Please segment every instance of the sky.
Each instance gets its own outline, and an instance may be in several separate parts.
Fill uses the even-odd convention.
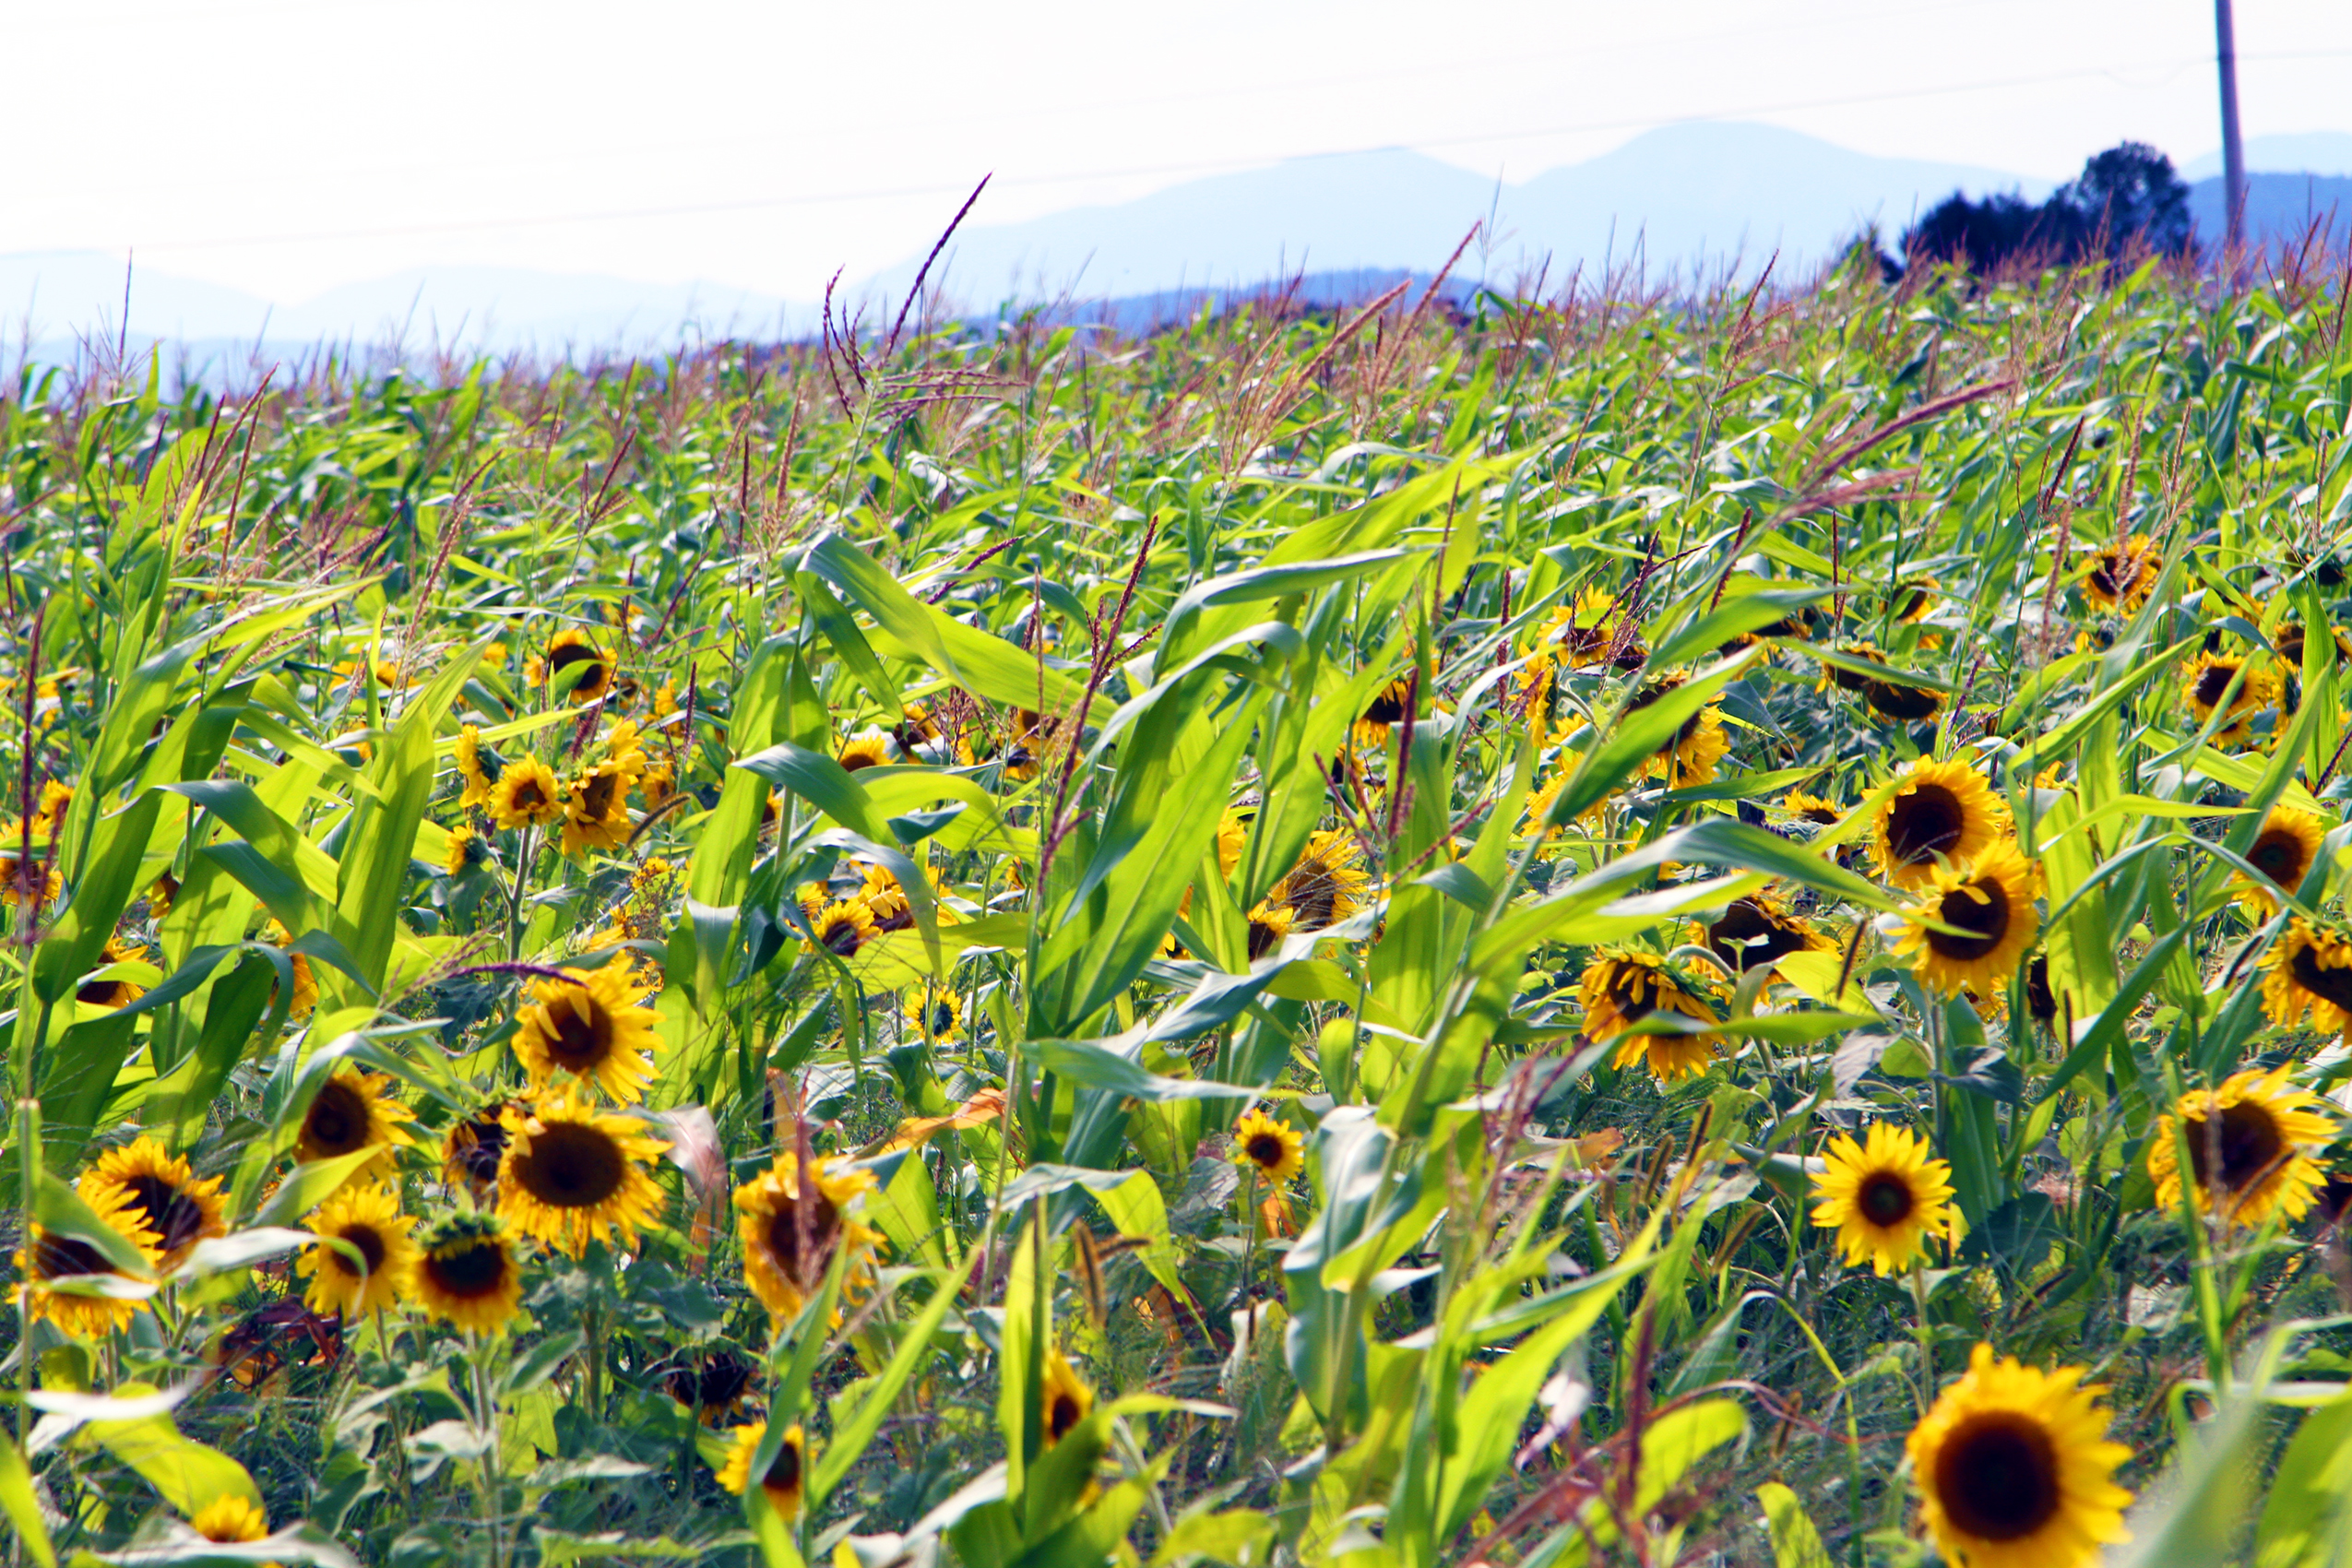
[[[1696,117],[1768,121],[1874,154],[1942,160],[2055,179],[2126,137],[2156,143],[2182,163],[2219,145],[2209,0],[1197,0],[1172,8],[1055,0],[606,4],[603,0],[0,0],[14,124],[38,128],[0,206],[0,254],[77,249],[134,253],[139,265],[295,303],[337,286],[425,265],[486,265],[728,285],[810,300],[837,268],[852,280],[925,249],[983,174],[994,176],[969,221],[1006,223],[1295,156],[1403,145],[1510,182],[1604,152],[1654,125]],[[2245,134],[2352,129],[2352,6],[2342,0],[2237,0]]]

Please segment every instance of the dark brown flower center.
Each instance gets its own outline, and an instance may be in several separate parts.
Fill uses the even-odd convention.
[[[518,781],[513,795],[514,809],[523,812],[534,812],[543,809],[548,802],[548,797],[535,778],[526,778]]]
[[[1373,698],[1362,714],[1361,722],[1386,727],[1399,723],[1406,715],[1403,689],[1399,684],[1394,683]]]
[[[764,1489],[797,1497],[802,1484],[802,1456],[799,1445],[789,1439],[781,1444],[763,1480]]]
[[[552,649],[548,660],[551,676],[558,675],[576,665],[585,665],[574,690],[578,693],[592,693],[601,685],[604,672],[602,659],[591,649],[581,645],[569,644]]]
[[[837,956],[846,957],[854,954],[862,944],[863,933],[854,920],[846,916],[838,916],[820,932],[821,944],[829,951]]]
[[[1960,841],[1966,820],[1966,810],[1958,796],[1940,783],[1920,783],[1891,802],[1885,831],[1890,851],[1897,865],[1925,864],[1939,851],[1947,853]]]
[[[38,1278],[50,1279],[86,1275],[112,1274],[115,1271],[103,1253],[91,1244],[71,1237],[42,1229],[33,1248],[33,1272]]]
[[[576,1123],[555,1122],[530,1136],[527,1147],[518,1147],[511,1157],[512,1179],[533,1197],[552,1208],[590,1208],[606,1201],[622,1188],[627,1170],[627,1158],[613,1136],[599,1128]]]
[[[129,1000],[125,994],[128,988],[120,980],[92,980],[80,985],[76,992],[77,1000],[86,1004],[105,1007],[119,1007]]]
[[[2247,854],[2248,861],[2275,884],[2290,892],[2299,887],[2308,869],[2308,860],[2301,838],[2282,827],[2263,831]]]
[[[505,1283],[508,1264],[502,1243],[485,1237],[424,1261],[423,1269],[434,1286],[447,1295],[471,1299],[494,1293]]]
[[[581,789],[579,802],[581,813],[589,819],[601,819],[610,813],[619,782],[616,776],[600,772],[589,776]]]
[[[2029,1536],[2043,1527],[2059,1513],[2062,1499],[2057,1455],[2041,1424],[2017,1412],[1995,1411],[1974,1416],[1959,1425],[1938,1449],[1932,1481],[1943,1512],[1959,1531],[1984,1540],[2005,1542]]]
[[[931,1031],[935,1035],[944,1035],[953,1030],[956,1025],[956,1016],[954,1009],[948,1003],[936,1002],[931,1004],[929,1022]]]
[[[718,1350],[705,1358],[698,1368],[683,1369],[671,1374],[667,1382],[671,1392],[681,1403],[709,1408],[724,1408],[731,1406],[749,1389],[752,1372],[749,1363],[731,1351]]]
[[[840,1223],[837,1206],[820,1192],[806,1200],[782,1198],[778,1212],[771,1216],[766,1228],[766,1241],[780,1274],[791,1284],[804,1290],[813,1289],[823,1277],[838,1237]]]
[[[330,1158],[353,1152],[366,1146],[371,1119],[365,1099],[360,1091],[339,1079],[331,1079],[318,1091],[304,1123],[304,1140],[315,1153],[312,1158]]]
[[[1883,1171],[1868,1175],[1856,1190],[1856,1207],[1864,1218],[1873,1225],[1883,1228],[1898,1225],[1911,1215],[1916,1206],[1916,1199],[1910,1184],[1899,1175]]]
[[[169,1253],[192,1243],[202,1234],[203,1208],[171,1181],[150,1172],[127,1179],[123,1184],[132,1196],[132,1206],[160,1239],[163,1249]]]
[[[1965,936],[1934,931],[1927,932],[1927,944],[1941,956],[1964,961],[1979,959],[1998,947],[2009,931],[2011,905],[2004,886],[1995,879],[1982,878],[1944,894],[1939,904],[1938,919],[1968,933]]]
[[[1084,1418],[1085,1412],[1082,1402],[1075,1394],[1063,1389],[1050,1390],[1046,1418],[1050,1442],[1057,1443],[1070,1432]]]
[[[1719,919],[1708,927],[1709,943],[1725,962],[1741,970],[1768,965],[1789,954],[1807,950],[1805,933],[1776,916],[1754,898],[1744,897],[1733,901]]]
[[[2029,1015],[2037,1020],[2047,1023],[2056,1019],[2059,1009],[2058,1001],[2049,981],[2047,958],[2037,954],[2027,966],[2025,988]]]
[[[1253,919],[1248,922],[1247,954],[1253,960],[1263,956],[1273,948],[1282,933],[1275,923]]]
[[[1875,711],[1888,718],[1907,722],[1931,718],[1940,710],[1941,695],[1927,688],[1873,680],[1864,683],[1865,702]]]
[[[1244,1146],[1244,1152],[1251,1161],[1264,1170],[1271,1170],[1282,1163],[1286,1154],[1285,1142],[1277,1135],[1269,1132],[1261,1132],[1251,1135]]]
[[[2143,556],[2124,556],[2111,549],[2100,552],[2089,576],[2089,582],[2098,593],[2110,600],[2120,600],[2137,586],[2146,571],[2146,562]]]
[[[469,1178],[477,1182],[488,1183],[496,1180],[508,1138],[507,1131],[497,1114],[474,1117],[462,1123],[455,1134],[456,1159]]]
[[[1311,856],[1288,879],[1285,900],[1293,914],[1296,927],[1312,930],[1329,925],[1336,917],[1340,887],[1329,859]]]
[[[2225,1193],[2240,1193],[2254,1185],[2287,1156],[2287,1147],[2278,1124],[2269,1111],[2259,1104],[2242,1101],[2221,1111],[2217,1127],[2210,1115],[2189,1117],[2184,1129],[2194,1176],[2201,1186],[2216,1186]],[[2217,1153],[2219,1160],[2219,1181],[2214,1181],[2212,1163]]]
[[[613,1038],[612,1025],[593,995],[584,988],[575,986],[546,1003],[544,1013],[549,1025],[547,1050],[557,1064],[576,1074],[585,1074],[601,1063],[612,1052]]]
[[[2300,989],[2346,1012],[2352,1012],[2352,968],[2326,968],[2320,965],[2320,949],[2307,943],[2298,947],[2290,960],[2290,968],[2296,982]]]
[[[373,1225],[363,1222],[350,1222],[337,1232],[337,1238],[356,1249],[364,1260],[366,1275],[372,1277],[381,1269],[386,1254],[386,1248],[383,1238]],[[355,1278],[360,1277],[348,1258],[335,1249],[327,1249],[331,1265],[345,1276]]]
[[[2193,683],[2192,692],[2194,701],[2204,707],[2211,708],[2220,704],[2241,667],[2234,662],[2209,666],[2201,671]]]
[[[869,748],[858,747],[847,752],[838,758],[839,765],[845,771],[853,772],[872,767],[878,765],[881,759]]]

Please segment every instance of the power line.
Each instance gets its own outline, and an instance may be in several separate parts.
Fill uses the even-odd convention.
[[[174,252],[394,238],[709,215],[963,194],[969,182],[940,182],[894,187],[738,198],[721,201],[264,235],[139,242],[142,252]],[[1907,101],[2090,79],[2105,79],[2133,87],[2126,73],[2108,67],[2091,67],[1946,85],[1759,103],[1723,110],[1706,116],[1645,116],[1571,123],[1504,132],[1467,133],[1413,140],[1410,148],[1481,145],[1583,133],[1644,129],[1808,110]],[[1272,160],[1260,156],[1132,166],[1004,178],[993,182],[997,187],[1032,187],[1145,176],[1241,171],[1283,161],[1313,161],[1397,149],[1397,143],[1305,152]],[[2240,53],[2239,60],[2274,59],[2310,60],[2352,56],[2352,49]],[[2143,68],[2171,74],[2214,63],[2213,54],[2152,62]]]

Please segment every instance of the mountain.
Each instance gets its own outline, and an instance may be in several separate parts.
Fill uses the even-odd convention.
[[[2327,176],[2352,176],[2352,133],[2325,131],[2298,134],[2263,136],[2248,138],[2242,146],[2248,172],[2308,173]],[[2192,183],[2220,176],[2223,172],[2221,153],[2216,151],[2181,166],[2180,176]]]
[[[2321,222],[2341,241],[2352,235],[2352,178],[2303,173],[2248,173],[2244,227],[2250,239],[2257,241],[2299,240],[2313,222]],[[2226,232],[2224,183],[2218,176],[2199,180],[2191,185],[2190,208],[2201,242],[2216,244]]]
[[[1075,209],[1017,224],[962,230],[944,258],[944,291],[968,307],[1002,299],[1051,300],[1066,291],[1093,299],[1248,282],[1297,269],[1414,268],[1425,274],[1443,263],[1474,222],[1495,218],[1489,255],[1466,256],[1464,269],[1505,282],[1530,262],[1549,256],[1555,280],[1581,262],[1587,273],[1638,254],[1653,276],[1737,258],[1751,271],[1777,247],[1785,266],[1817,261],[1871,220],[1891,233],[1952,189],[2046,191],[2049,184],[1978,167],[1871,157],[1786,129],[1754,125],[1705,122],[1652,130],[1606,155],[1513,185],[1404,149],[1287,160],[1268,168],[1186,183],[1123,204]],[[921,261],[916,255],[867,281],[868,290],[902,294]]]
[[[266,300],[222,286],[161,274],[134,263],[127,270],[125,256],[90,250],[0,255],[0,331],[10,340],[72,343],[77,338],[148,339],[252,339],[261,332],[272,308]],[[126,282],[129,288],[129,321],[125,324],[124,308]]]

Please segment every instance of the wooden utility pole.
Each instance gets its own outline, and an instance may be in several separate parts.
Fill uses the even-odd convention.
[[[2241,244],[2246,190],[2237,86],[2232,0],[2215,0],[2222,130],[2226,214],[2226,242],[2233,250]]]

